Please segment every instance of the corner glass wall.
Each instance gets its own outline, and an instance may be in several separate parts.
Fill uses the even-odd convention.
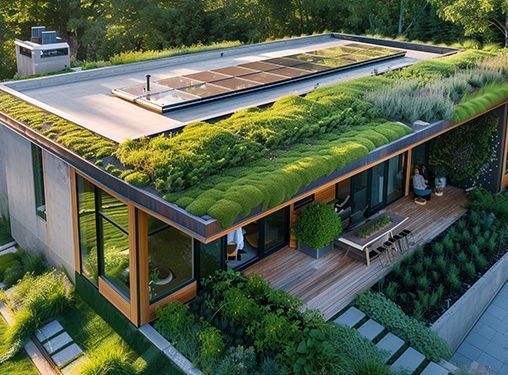
[[[149,229],[148,242],[149,293],[150,303],[158,300],[194,280],[194,271],[193,238],[186,234],[148,215],[148,225]]]
[[[129,237],[128,228],[128,209],[126,204],[108,194],[81,177],[77,175],[78,203],[78,217],[80,248],[81,273],[97,287],[99,275],[103,277],[113,288],[128,301],[130,297]]]

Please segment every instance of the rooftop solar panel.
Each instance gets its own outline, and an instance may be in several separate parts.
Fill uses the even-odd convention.
[[[240,78],[234,77],[233,78],[229,78],[224,80],[216,81],[215,80],[214,85],[227,88],[228,89],[238,91],[238,90],[242,90],[259,85],[259,83]]]
[[[212,72],[216,72],[222,74],[224,74],[237,77],[249,74],[255,73],[258,71],[256,70],[250,69],[238,66],[231,66],[223,68],[217,69],[212,70]]]
[[[288,78],[292,78],[304,76],[309,75],[309,72],[304,70],[297,69],[297,68],[284,67],[282,68],[276,69],[270,72],[272,73],[288,77]]]
[[[375,61],[404,55],[405,51],[382,47],[366,48],[363,44],[351,43],[345,46],[341,46],[273,58],[184,75],[159,80],[152,83],[150,92],[145,91],[145,84],[138,84],[128,87],[113,90],[114,94],[124,99],[139,103],[151,109],[163,112],[204,101],[214,100],[218,98],[248,91],[257,90],[318,75],[330,73]]]
[[[168,87],[172,88],[177,89],[194,85],[202,83],[202,81],[200,81],[193,79],[185,77],[169,77],[171,78],[164,79],[157,81],[157,83],[168,86]]]
[[[153,95],[149,95],[142,98],[142,101],[147,102],[160,106],[164,106],[200,99],[200,97],[179,91],[180,90],[171,90]]]
[[[256,61],[258,62],[245,63],[238,66],[261,71],[268,71],[276,69],[282,67],[279,65],[273,64],[262,61]]]
[[[264,84],[273,83],[282,81],[287,80],[287,77],[285,76],[278,75],[271,72],[258,72],[260,73],[255,73],[245,76],[243,76],[243,78]]]
[[[220,87],[209,83],[204,83],[202,84],[185,88],[180,89],[185,93],[197,96],[203,98],[211,97],[212,96],[228,93],[233,91],[224,87]]]
[[[211,71],[202,71],[204,72],[200,72],[186,75],[184,77],[204,82],[210,82],[217,81],[223,79],[229,78],[230,76],[223,74]]]

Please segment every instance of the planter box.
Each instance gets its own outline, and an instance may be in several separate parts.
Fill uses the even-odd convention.
[[[447,342],[453,353],[458,347],[493,299],[506,282],[508,278],[508,252],[499,260],[468,290],[430,327],[435,332]]]
[[[298,244],[298,250],[316,259],[318,259],[331,251],[333,247],[332,243],[327,246],[324,247],[319,249],[315,249],[308,246],[299,241]]]

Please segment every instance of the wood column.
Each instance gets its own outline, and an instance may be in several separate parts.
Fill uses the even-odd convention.
[[[412,171],[412,149],[408,149],[407,154],[406,170],[405,181],[405,194],[403,195],[408,196],[410,193],[410,182]]]
[[[150,321],[149,299],[149,286],[148,253],[148,217],[146,213],[140,210],[137,211],[138,231],[138,260],[139,268],[138,266],[139,284],[139,304],[140,318],[139,316],[140,324],[142,325]]]

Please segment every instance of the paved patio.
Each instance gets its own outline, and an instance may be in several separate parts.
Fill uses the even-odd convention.
[[[480,366],[484,367],[488,366],[492,374],[503,375],[508,374],[508,282],[504,286],[488,307],[454,354],[450,361],[460,366],[469,368],[473,362],[477,362]]]

